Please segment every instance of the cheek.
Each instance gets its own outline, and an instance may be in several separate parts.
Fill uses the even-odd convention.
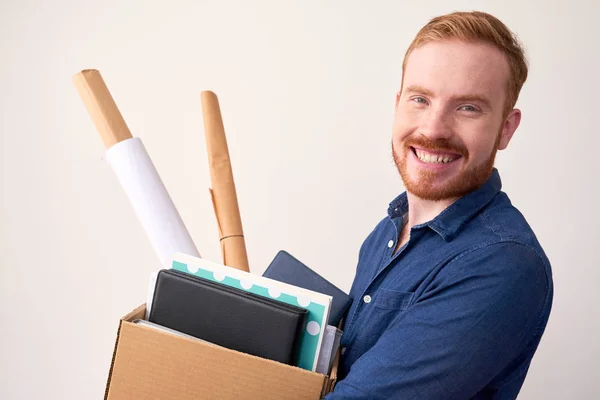
[[[476,163],[480,163],[486,161],[491,155],[495,145],[498,133],[498,131],[488,126],[484,128],[480,127],[476,129],[471,130],[470,134],[463,135],[462,141],[469,153],[470,158]]]
[[[407,111],[401,107],[401,108],[397,110],[394,117],[393,128],[393,135],[394,141],[401,141],[415,131],[418,125],[418,122],[415,114]]]

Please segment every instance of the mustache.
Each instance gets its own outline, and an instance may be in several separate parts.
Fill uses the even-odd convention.
[[[426,137],[422,136],[415,137],[410,137],[404,140],[404,145],[406,148],[411,147],[418,147],[427,150],[452,153],[459,154],[464,157],[466,157],[468,153],[467,149],[461,144],[457,143],[452,143],[446,139],[440,139],[432,140]]]

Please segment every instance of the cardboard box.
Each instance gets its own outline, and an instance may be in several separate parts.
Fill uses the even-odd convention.
[[[196,400],[201,399],[261,399],[317,400],[322,398],[333,389],[336,380],[337,358],[330,377],[299,368],[191,339],[177,336],[133,323],[134,319],[143,319],[145,312],[145,304],[124,316],[120,321],[105,394],[105,400],[158,399]]]

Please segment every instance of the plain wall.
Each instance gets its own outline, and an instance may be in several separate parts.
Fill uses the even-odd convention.
[[[203,257],[220,262],[217,228],[208,190],[210,183],[201,114],[200,91],[213,90],[220,98],[252,271],[261,274],[280,248],[287,250],[345,290],[350,290],[360,244],[385,213],[389,202],[404,190],[389,149],[395,95],[399,87],[403,54],[419,28],[434,16],[451,11],[476,9],[492,13],[504,21],[524,42],[530,62],[530,75],[517,106],[523,110],[523,121],[508,149],[499,154],[497,163],[506,191],[531,224],[553,264],[556,294],[551,318],[519,399],[599,399],[598,374],[600,315],[598,309],[600,273],[598,191],[598,105],[600,57],[597,17],[600,7],[592,1],[429,1],[425,2],[373,1],[53,1],[1,1],[0,6],[0,129],[2,133],[2,221],[0,285],[0,399],[100,399],[103,395],[119,318],[145,300],[149,273],[161,267],[115,176],[104,160],[104,147],[70,79],[82,69],[99,69],[134,136],[141,137]]]

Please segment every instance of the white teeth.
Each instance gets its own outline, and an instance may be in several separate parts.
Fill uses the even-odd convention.
[[[450,162],[454,160],[454,157],[446,155],[439,155],[439,156],[424,152],[419,150],[415,150],[417,156],[421,161],[429,163],[446,163]]]

